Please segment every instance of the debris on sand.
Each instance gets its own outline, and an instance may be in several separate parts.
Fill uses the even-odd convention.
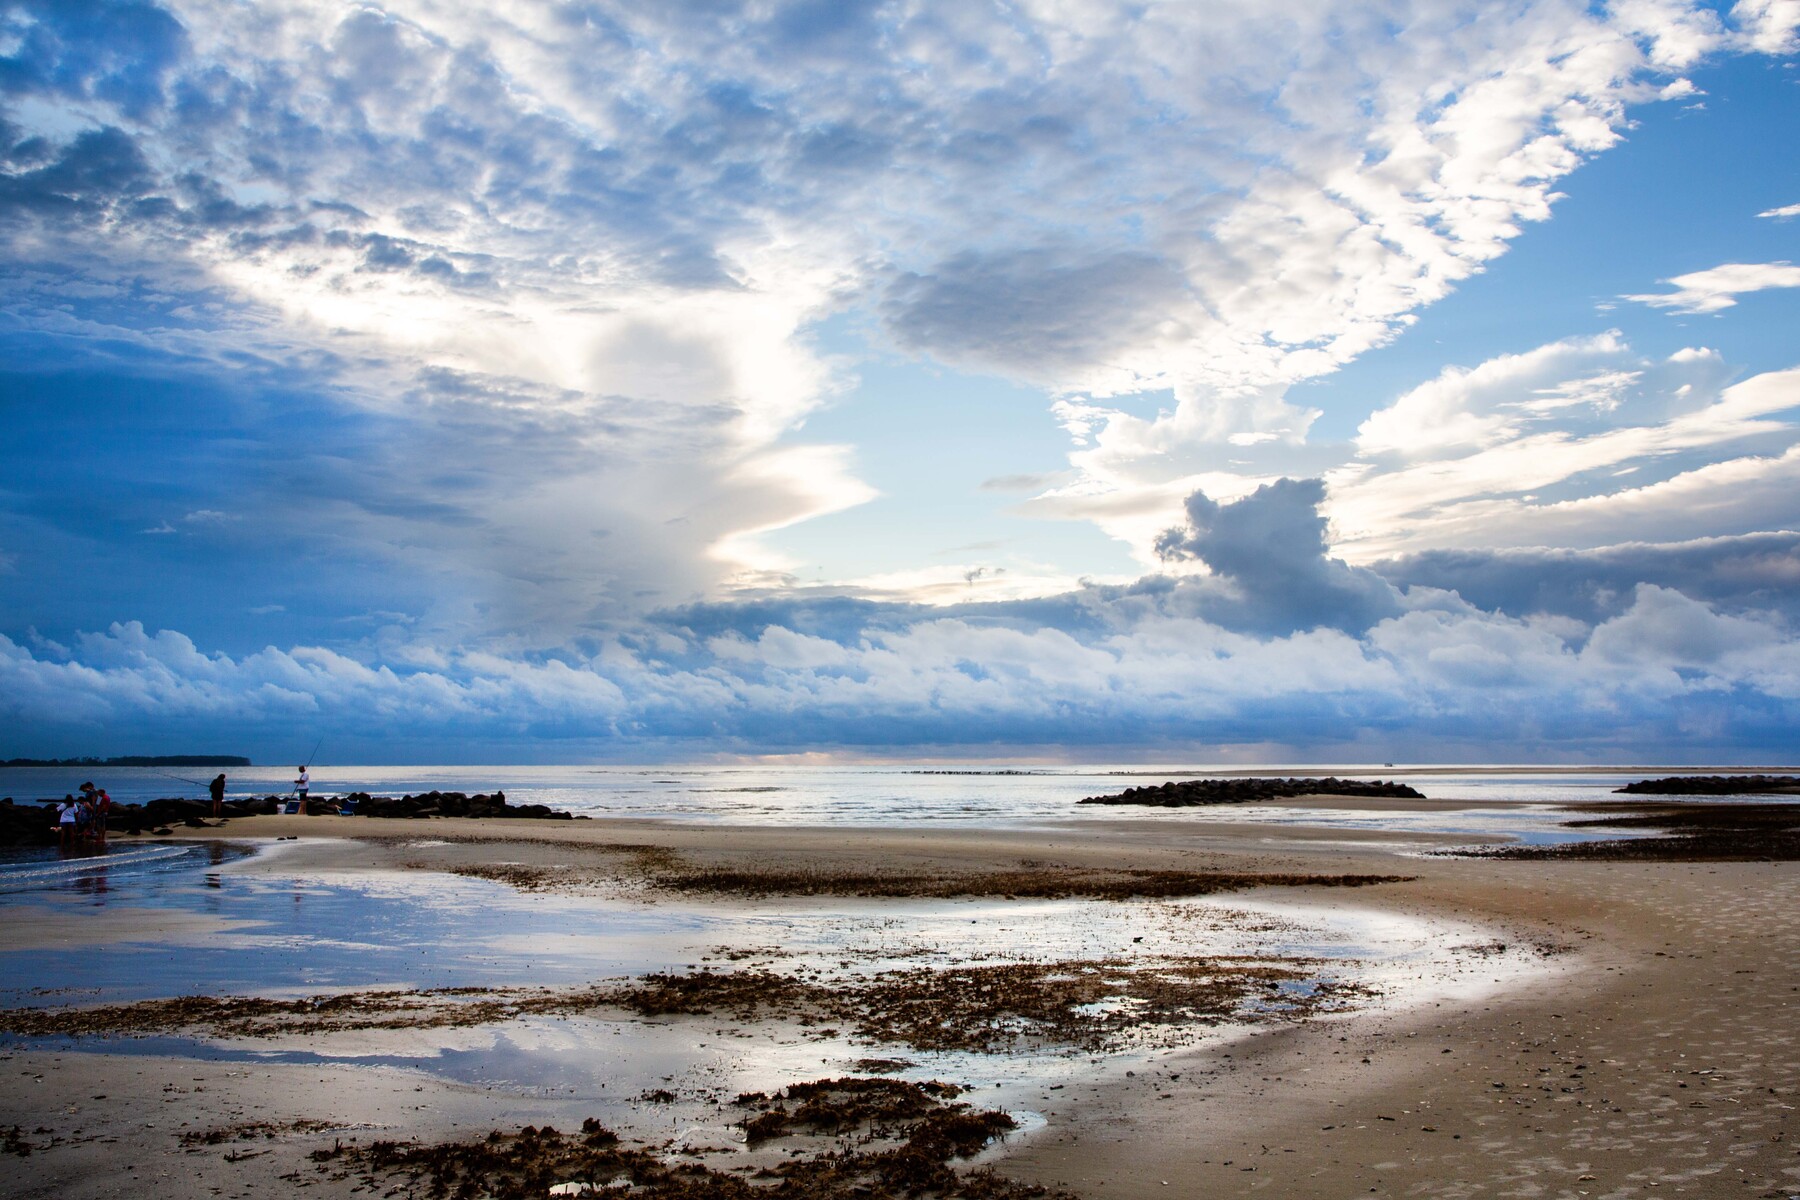
[[[260,1121],[246,1122],[230,1126],[201,1130],[184,1131],[179,1136],[180,1143],[185,1147],[222,1144],[241,1141],[272,1140],[285,1136],[314,1134],[338,1127],[327,1121],[311,1119],[301,1119],[281,1124]]]
[[[1082,899],[1127,900],[1202,896],[1257,887],[1356,887],[1411,880],[1411,876],[1358,874],[1314,874],[1127,869],[1099,870],[1056,868],[957,873],[848,871],[828,869],[690,869],[665,871],[649,878],[652,887],[684,893],[747,896],[849,896],[873,898],[925,898]]]
[[[867,1043],[905,1046],[922,1051],[960,1050],[996,1053],[1031,1046],[1060,1046],[1096,1050],[1123,1045],[1136,1033],[1157,1027],[1308,1016],[1371,994],[1358,985],[1318,979],[1315,966],[1303,960],[1257,961],[1220,957],[1181,957],[1161,959],[1115,959],[895,969],[825,985],[766,971],[702,972],[645,976],[639,989],[620,998],[627,1007],[644,1015],[728,1013],[742,1021],[773,1018],[847,1025]]]
[[[1652,780],[1636,781],[1614,791],[1622,794],[1699,795],[1800,794],[1800,776],[1755,775],[1675,776]]]
[[[1249,777],[1185,780],[1130,788],[1118,794],[1081,799],[1078,803],[1086,805],[1127,805],[1161,807],[1188,807],[1244,803],[1311,795],[1325,795],[1364,798],[1393,798],[1424,799],[1423,794],[1408,785],[1380,780],[1367,781],[1333,777],[1313,778],[1270,778]]]
[[[785,1021],[806,1029],[842,1024],[863,1042],[932,1050],[1001,1051],[1034,1044],[1097,1049],[1126,1044],[1136,1032],[1157,1027],[1306,1016],[1369,994],[1356,985],[1323,980],[1311,960],[1174,957],[893,969],[826,982],[768,970],[667,972],[575,989],[493,989],[381,990],[297,999],[195,996],[84,1008],[0,1009],[0,1032],[25,1036],[126,1036],[167,1033],[244,1037],[308,1036],[352,1030],[472,1026],[533,1017],[630,1013],[646,1017],[730,1015],[740,1021]]]
[[[1608,816],[1564,822],[1570,828],[1654,829],[1664,831],[1650,836],[1554,845],[1508,846],[1458,852],[1460,856],[1523,860],[1685,861],[1800,861],[1800,802],[1748,803],[1667,802],[1632,806],[1626,815],[1618,815],[1619,804],[1581,806],[1577,811],[1606,812]]]
[[[627,1194],[652,1200],[744,1200],[776,1194],[787,1200],[894,1200],[928,1194],[946,1200],[1055,1200],[1064,1194],[1002,1178],[986,1170],[960,1170],[952,1164],[1016,1127],[1009,1115],[947,1102],[957,1091],[947,1085],[842,1079],[795,1085],[775,1101],[756,1093],[739,1100],[746,1105],[767,1104],[766,1117],[790,1101],[812,1115],[781,1130],[835,1133],[854,1128],[862,1134],[854,1149],[834,1143],[758,1169],[756,1182],[694,1162],[669,1163],[646,1147],[625,1144],[590,1117],[577,1135],[527,1125],[516,1133],[494,1132],[479,1140],[431,1144],[378,1141],[364,1146],[353,1143],[315,1152],[312,1158],[339,1181],[354,1179],[379,1191],[403,1178],[433,1196],[533,1200],[549,1195]]]
[[[795,1133],[836,1134],[851,1128],[889,1128],[900,1122],[916,1121],[942,1109],[943,1103],[961,1093],[960,1087],[936,1081],[916,1083],[888,1079],[847,1077],[791,1085],[774,1098],[760,1092],[741,1094],[734,1103],[757,1112],[740,1123],[751,1145]],[[988,1130],[980,1138],[967,1137],[975,1151],[989,1140],[1017,1127],[1004,1113],[969,1114],[982,1120]]]

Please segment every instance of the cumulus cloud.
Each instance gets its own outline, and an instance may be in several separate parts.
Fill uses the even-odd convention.
[[[1100,747],[1138,754],[1203,745],[1218,755],[1239,744],[1303,755],[1380,752],[1402,738],[1409,758],[1426,759],[1473,745],[1530,756],[1583,760],[1610,754],[1661,757],[1672,743],[1713,754],[1757,756],[1783,745],[1800,700],[1800,642],[1786,623],[1764,612],[1723,613],[1669,588],[1642,584],[1617,614],[1595,624],[1543,615],[1520,618],[1482,611],[1443,593],[1420,595],[1358,635],[1324,627],[1269,637],[1232,631],[1186,612],[1188,584],[1066,596],[1067,625],[1008,619],[999,612],[956,616],[867,607],[835,634],[774,623],[706,634],[682,625],[636,630],[587,653],[541,658],[458,650],[416,665],[374,665],[340,652],[307,645],[235,656],[204,652],[184,636],[128,623],[81,637],[65,654],[0,638],[0,714],[40,744],[66,744],[105,730],[111,739],[175,740],[198,729],[252,748],[285,745],[297,725],[327,734],[344,755],[369,754],[372,729],[422,752],[465,761],[529,733],[541,751],[626,758],[805,748],[877,753],[928,745],[961,752],[1070,753]]]
[[[795,430],[840,384],[805,333],[823,315],[859,309],[908,352],[1009,374],[1088,408],[1084,495],[1134,491],[1138,549],[1229,448],[1300,444],[1315,414],[1283,393],[1380,345],[1550,210],[1556,180],[1617,140],[1628,106],[1668,94],[1674,75],[1718,52],[1779,52],[1782,0],[1741,5],[1723,21],[1705,6],[1672,3],[1583,8],[1557,0],[1421,16],[1401,0],[1355,0],[1294,10],[1173,5],[864,6],[829,15],[814,4],[482,8],[397,0],[378,6],[92,3],[20,3],[7,57],[0,229],[13,262],[7,288],[26,341],[58,340],[61,357],[166,354],[211,371],[285,366],[338,404],[493,466],[432,503],[482,511],[455,552],[475,564],[457,590],[481,592],[518,569],[497,545],[542,540],[541,529],[664,529],[669,554],[642,553],[638,578],[615,587],[619,560],[557,541],[558,569],[528,581],[566,615],[594,591],[666,600],[784,569],[759,534],[866,499],[843,454],[820,448],[796,477]],[[411,556],[404,506],[351,489],[340,534],[371,559]],[[586,458],[561,457],[559,486],[519,481],[536,435],[513,439],[509,423],[577,426]],[[1164,389],[1168,412],[1133,416],[1108,399]],[[695,479],[734,480],[696,507],[680,496]],[[446,522],[427,519],[419,541],[444,544]]]
[[[1789,54],[1800,48],[1800,3],[1795,0],[1739,0],[1732,8],[1732,16],[1741,29],[1740,37],[1755,51],[1770,54]]]
[[[1773,289],[1800,287],[1800,268],[1785,262],[1766,263],[1729,263],[1705,270],[1677,276],[1663,281],[1674,286],[1675,292],[1627,295],[1620,298],[1684,314],[1705,314],[1718,312],[1736,305],[1738,295]],[[1779,209],[1761,215],[1779,215]]]
[[[1373,414],[1359,429],[1354,458],[1326,472],[1338,549],[1351,561],[1366,562],[1441,548],[1532,546],[1590,547],[1794,528],[1800,515],[1785,499],[1800,436],[1790,416],[1800,405],[1800,371],[1769,371],[1732,383],[1732,366],[1717,351],[1693,346],[1656,361],[1638,354],[1616,333],[1565,341],[1467,368],[1452,367]]]
[[[391,727],[453,747],[521,731],[617,747],[761,740],[798,744],[1294,737],[1309,718],[1346,743],[1409,724],[1450,739],[1499,723],[1520,739],[1610,735],[1635,686],[1689,714],[1729,693],[1772,720],[1785,714],[1783,603],[1699,588],[1676,561],[1620,559],[1563,589],[1591,597],[1519,608],[1503,571],[1429,557],[1448,546],[1594,545],[1795,525],[1794,372],[1743,378],[1703,347],[1651,362],[1615,334],[1568,340],[1441,374],[1373,414],[1348,447],[1308,444],[1319,415],[1295,389],[1386,343],[1553,209],[1559,179],[1619,140],[1632,106],[1693,94],[1680,75],[1720,54],[1788,52],[1793,0],[1745,0],[1730,11],[1674,0],[1421,8],[1405,0],[1293,5],[684,3],[280,5],[22,0],[0,17],[0,331],[10,391],[53,451],[102,442],[160,470],[67,487],[44,467],[19,463],[0,514],[11,614],[82,610],[67,654],[17,639],[0,644],[0,702],[17,730]],[[847,448],[806,443],[802,424],[849,384],[812,337],[825,319],[849,314],[880,348],[998,373],[1040,387],[1078,446],[1067,473],[990,480],[1041,492],[1024,511],[1093,521],[1171,577],[1060,592],[1043,576],[961,561],[838,582],[875,596],[931,596],[938,610],[820,595],[799,604],[770,534],[870,498]],[[287,623],[281,651],[246,632],[206,637],[175,619],[112,622],[169,600],[102,589],[109,578],[179,578],[204,595],[235,577],[257,580],[231,607]],[[1755,288],[1796,285],[1783,262],[1680,275],[1646,305],[1716,312]]]
[[[1451,453],[1485,449],[1511,440],[1552,412],[1582,403],[1610,405],[1622,387],[1636,381],[1634,373],[1617,370],[1624,344],[1616,331],[1590,338],[1577,338],[1551,344],[1523,354],[1501,356],[1472,369],[1449,367],[1436,378],[1405,393],[1392,404],[1375,412],[1359,427],[1355,444],[1364,456],[1392,455],[1410,459],[1439,459]]]
[[[1326,520],[1319,511],[1325,494],[1321,480],[1283,479],[1261,487],[1247,497],[1222,505],[1198,491],[1187,499],[1187,527],[1166,530],[1156,547],[1164,559],[1201,559],[1230,590],[1234,613],[1209,613],[1219,623],[1260,631],[1287,633],[1324,626],[1358,632],[1400,608],[1392,587],[1371,573],[1351,567],[1327,553]]]
[[[1427,588],[1455,594],[1478,608],[1514,616],[1560,615],[1593,625],[1616,616],[1632,604],[1638,585],[1649,584],[1687,596],[1721,612],[1777,612],[1794,628],[1800,628],[1800,534],[1789,530],[1664,543],[1633,543],[1579,551],[1550,549],[1438,549],[1370,565],[1372,571],[1403,589]]]

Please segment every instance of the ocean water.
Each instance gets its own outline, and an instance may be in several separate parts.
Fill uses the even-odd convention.
[[[1448,814],[1376,814],[1293,809],[1274,804],[1181,810],[1125,809],[1077,805],[1083,797],[1115,793],[1128,787],[1213,774],[1180,766],[1107,765],[934,768],[893,765],[469,766],[370,767],[317,764],[312,769],[313,795],[358,791],[392,795],[437,790],[472,793],[502,790],[513,803],[538,803],[589,816],[723,823],[876,826],[925,822],[975,827],[1014,828],[1099,819],[1240,820],[1459,833],[1532,835],[1554,831],[1564,806],[1619,800],[1613,790],[1634,780],[1668,773],[1659,769],[1577,774],[1546,769],[1401,771],[1352,766],[1331,768],[1273,765],[1253,770],[1263,775],[1329,774],[1366,779],[1399,778],[1431,798],[1466,802],[1471,810]],[[0,793],[21,801],[62,797],[90,778],[123,804],[168,796],[202,797],[213,770],[131,768],[0,768]],[[227,771],[229,797],[284,794],[292,790],[293,767],[252,767]],[[1483,811],[1483,806],[1521,802],[1552,806],[1535,812]]]

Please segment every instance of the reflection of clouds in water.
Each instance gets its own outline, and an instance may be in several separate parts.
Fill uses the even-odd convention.
[[[306,1033],[307,1058],[311,1061],[408,1058],[427,1059],[455,1053],[477,1053],[495,1048],[500,1036],[495,1026],[460,1027],[445,1026],[431,1029],[396,1029],[328,1030]],[[282,1057],[281,1043],[265,1038],[220,1038],[208,1040],[207,1044],[219,1050],[275,1059]]]
[[[408,905],[385,877],[337,879],[331,888],[303,893],[318,908],[304,928],[215,938],[209,956],[234,964],[240,991],[274,997],[417,985],[411,960],[432,959],[440,968],[429,984],[459,986],[561,985],[691,966],[741,972],[780,948],[770,969],[825,984],[885,971],[993,963],[1123,959],[1151,970],[1183,956],[1317,960],[1315,977],[1374,986],[1383,1004],[1401,1006],[1476,995],[1542,967],[1528,952],[1459,952],[1493,940],[1479,925],[1331,903],[1263,901],[1243,896],[1139,901],[864,900],[831,898],[724,905],[673,900],[652,907],[595,897],[525,895],[485,882],[454,879],[412,891],[480,898],[473,906]],[[1121,1048],[1100,1055],[1052,1045],[1003,1054],[915,1049],[857,1041],[852,1032],[737,1020],[725,1013],[674,1019],[598,1013],[522,1019],[484,1026],[308,1032],[303,1038],[193,1040],[164,1038],[104,1045],[122,1053],[179,1053],[229,1061],[329,1063],[407,1070],[502,1093],[561,1098],[628,1136],[663,1137],[673,1127],[696,1127],[728,1146],[736,1110],[717,1108],[721,1099],[814,1078],[861,1072],[857,1061],[871,1055],[905,1059],[904,1078],[943,1078],[981,1087],[982,1104],[1029,1112],[1047,1087],[1099,1084],[1181,1048],[1220,1047],[1255,1035],[1248,1025],[1228,1023],[1162,1026],[1132,1033]],[[280,916],[292,902],[293,881],[270,879],[208,896],[244,916]],[[184,955],[181,978],[152,981],[150,987],[193,991],[205,956]],[[102,947],[78,966],[84,977],[104,978],[113,950]],[[76,968],[67,960],[47,960],[32,976],[43,981]],[[202,901],[190,890],[161,897],[183,911]],[[647,1103],[645,1094],[667,1089],[674,1103]],[[145,983],[127,967],[131,987]]]
[[[248,849],[240,846],[177,844],[114,845],[104,849],[89,847],[72,856],[51,847],[12,848],[0,858],[0,893],[47,890],[88,878],[104,876],[108,881],[192,867],[201,864],[214,865],[247,855]]]

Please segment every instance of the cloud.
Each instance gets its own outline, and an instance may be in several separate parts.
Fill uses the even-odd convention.
[[[1792,204],[1769,209],[1758,213],[1759,218],[1783,220],[1800,215],[1800,204]]]
[[[1223,506],[1197,491],[1186,500],[1187,528],[1169,529],[1158,541],[1157,550],[1167,560],[1200,559],[1230,588],[1238,610],[1230,615],[1208,614],[1229,627],[1284,633],[1323,627],[1359,632],[1399,609],[1398,598],[1384,580],[1328,556],[1325,519],[1319,510],[1325,496],[1323,481],[1284,479],[1262,486],[1248,496]]]
[[[1095,492],[1140,493],[1139,554],[1177,501],[1247,448],[1298,446],[1316,415],[1284,394],[1386,342],[1550,210],[1557,180],[1616,141],[1632,106],[1672,92],[1673,75],[1720,53],[1778,51],[1782,5],[1740,5],[1727,20],[1696,4],[1633,4],[1580,12],[1553,1],[1425,20],[1377,0],[1285,10],[1212,6],[703,6],[518,4],[502,12],[405,0],[373,7],[29,4],[5,72],[0,209],[16,348],[72,361],[168,356],[221,376],[250,360],[330,396],[346,425],[379,424],[478,464],[448,496],[408,461],[402,498],[353,495],[319,515],[368,557],[405,561],[420,542],[444,565],[459,553],[480,565],[454,591],[491,591],[520,566],[496,546],[556,530],[690,529],[677,545],[614,559],[551,545],[557,568],[516,579],[567,632],[595,593],[658,604],[784,569],[763,534],[865,499],[843,453],[815,447],[804,480],[786,471],[799,426],[844,383],[806,339],[821,317],[853,311],[907,352],[1027,379],[1085,412],[1093,443],[1075,465]],[[553,483],[513,477],[551,426],[571,431]],[[1109,400],[1167,391],[1169,407],[1151,417]],[[452,512],[483,513],[453,550],[447,532]],[[678,498],[700,478],[705,520]],[[317,473],[382,491],[320,462]]]
[[[1730,12],[1741,29],[1740,37],[1756,52],[1768,54],[1789,54],[1800,48],[1800,4],[1793,0],[1738,0]]]
[[[983,481],[979,486],[983,491],[1016,492],[1028,492],[1035,491],[1054,485],[1065,478],[1064,472],[1051,472],[1047,473],[1011,474],[991,477]]]
[[[1739,295],[1772,289],[1800,287],[1800,268],[1785,262],[1767,263],[1729,263],[1702,271],[1685,274],[1663,281],[1672,285],[1678,290],[1669,293],[1626,295],[1620,298],[1685,314],[1713,313],[1735,306]]]
[[[1636,381],[1632,374],[1615,370],[1625,345],[1617,331],[1553,343],[1524,354],[1500,356],[1470,370],[1450,366],[1436,378],[1400,396],[1393,404],[1370,415],[1357,430],[1356,445],[1363,456],[1394,455],[1409,459],[1438,459],[1449,453],[1485,449],[1512,440],[1552,410],[1566,409],[1557,399],[1604,404],[1614,399],[1620,387]]]
[[[454,753],[528,734],[598,747],[951,743],[1381,740],[1406,727],[1448,741],[1495,727],[1524,744],[1608,746],[1627,711],[1650,737],[1735,696],[1745,740],[1785,714],[1778,548],[1738,591],[1698,583],[1699,561],[1620,552],[1527,603],[1507,563],[1434,559],[1448,547],[1598,546],[1794,525],[1793,372],[1743,378],[1701,346],[1652,362],[1615,333],[1561,341],[1443,373],[1374,413],[1350,446],[1308,443],[1319,416],[1298,389],[1393,339],[1553,210],[1560,179],[1619,141],[1635,106],[1693,94],[1679,74],[1729,53],[1786,53],[1792,3],[1571,5],[1555,0],[1427,13],[1385,0],[1294,6],[696,4],[267,6],[80,2],[15,4],[0,36],[0,333],[10,410],[32,437],[11,455],[0,525],[11,630],[48,615],[85,634],[62,656],[26,639],[0,644],[6,710],[19,731],[238,729],[249,739],[320,723],[354,739],[377,727]],[[1079,444],[1065,473],[989,481],[1039,492],[1023,510],[1096,522],[1170,577],[1069,591],[1029,565],[899,564],[798,599],[774,533],[870,499],[848,447],[806,441],[804,422],[852,386],[819,330],[851,323],[877,346],[1033,383]],[[1794,268],[1767,262],[1681,276],[1650,305],[1713,312]],[[93,450],[131,467],[68,488],[53,469]],[[1619,649],[1637,628],[1661,634],[1641,661]],[[1630,710],[1636,681],[1666,709]]]
[[[1177,265],[1148,254],[1119,252],[1096,258],[1067,247],[1038,246],[991,253],[965,252],[932,266],[929,274],[906,273],[887,286],[882,313],[904,347],[1053,384],[1129,348],[1128,330],[1153,322],[1181,303],[1187,282]]]
[[[1499,615],[1429,589],[1357,635],[1323,627],[1272,636],[1232,631],[1189,612],[1198,581],[1165,581],[1154,587],[1085,590],[1048,604],[976,605],[956,614],[852,603],[821,625],[824,609],[799,601],[777,610],[714,612],[730,624],[710,634],[679,623],[624,632],[587,653],[530,657],[464,649],[374,665],[353,654],[305,645],[233,656],[203,651],[183,635],[126,623],[79,637],[66,653],[0,638],[0,710],[19,739],[65,746],[96,736],[167,745],[204,731],[265,758],[288,745],[296,727],[319,731],[347,759],[393,744],[448,761],[490,761],[496,751],[629,759],[804,748],[879,753],[927,747],[985,755],[1002,745],[1026,753],[1233,753],[1233,746],[1311,756],[1397,752],[1423,762],[1476,747],[1557,761],[1699,753],[1753,759],[1778,751],[1800,711],[1800,644],[1788,623],[1763,611],[1725,613],[1672,589],[1643,583],[1604,621]]]
[[[1349,561],[1365,562],[1438,548],[1525,546],[1594,547],[1798,527],[1792,507],[1783,498],[1800,440],[1790,414],[1800,406],[1800,371],[1768,371],[1731,384],[1732,368],[1717,351],[1692,346],[1658,361],[1639,356],[1615,333],[1596,338],[1567,340],[1465,369],[1454,366],[1372,415],[1358,431],[1357,457],[1324,473],[1331,489],[1327,511],[1338,534],[1337,548]],[[1415,434],[1427,448],[1416,456],[1409,448]]]
[[[1400,589],[1428,588],[1455,594],[1477,608],[1517,617],[1557,614],[1593,625],[1616,616],[1631,605],[1639,583],[1679,592],[1720,612],[1776,612],[1797,629],[1800,624],[1800,532],[1755,533],[1659,544],[1639,543],[1580,550],[1514,549],[1444,549],[1372,564],[1370,569]]]

